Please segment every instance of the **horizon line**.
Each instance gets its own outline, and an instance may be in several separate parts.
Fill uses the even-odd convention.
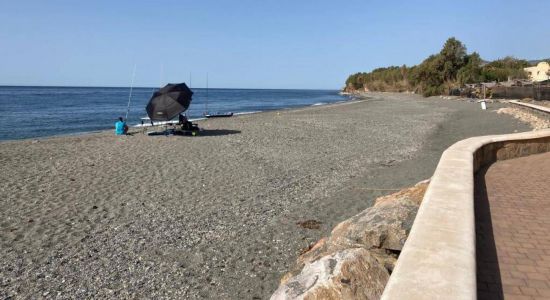
[[[6,85],[0,84],[0,87],[31,87],[54,88],[132,88],[129,86],[89,86],[81,85],[83,86],[77,85]],[[214,87],[207,87],[209,88],[203,87],[190,87],[190,89],[224,89],[231,90],[229,89],[238,90],[341,90],[341,88],[333,88],[335,89],[329,88],[236,88]],[[133,86],[134,89],[138,88],[145,89],[160,89],[160,87],[137,86]],[[183,83],[187,84],[186,82]]]

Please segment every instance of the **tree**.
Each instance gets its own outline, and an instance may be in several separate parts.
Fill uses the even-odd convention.
[[[460,85],[463,85],[467,83],[476,83],[480,82],[482,69],[481,66],[482,61],[478,53],[474,52],[470,55],[466,55],[466,64],[458,71],[457,75],[457,79]]]
[[[439,54],[430,56],[419,65],[415,72],[413,79],[414,84],[418,86],[424,96],[430,96],[440,94],[445,91],[446,87],[452,86],[456,80],[458,72],[467,62],[466,48],[461,42],[454,38],[448,38]]]
[[[483,67],[481,73],[481,81],[507,81],[508,78],[515,79],[522,79],[527,78],[527,75],[523,68],[530,66],[526,60],[517,59],[509,56],[504,58],[493,61],[484,66]]]
[[[445,81],[455,80],[458,72],[461,67],[465,65],[466,53],[466,47],[458,40],[451,36],[445,43],[442,50],[440,52],[440,62],[442,66],[443,77]]]
[[[443,65],[442,62],[442,57],[439,55],[431,55],[419,65],[415,69],[414,73],[412,77],[412,82],[419,87],[421,93],[425,96],[430,96],[438,94],[441,92],[444,81],[443,72],[441,72],[439,66]]]
[[[406,65],[402,65],[400,69],[400,73],[402,77],[402,79],[404,82],[404,83],[408,85],[408,70]]]
[[[469,83],[476,83],[488,81],[504,81],[510,78],[527,78],[524,68],[529,66],[528,61],[507,57],[485,64],[478,53],[467,54],[464,44],[452,36],[447,40],[438,54],[432,55],[416,66],[409,67],[405,66],[393,66],[385,68],[378,68],[368,73],[357,73],[350,76],[346,81],[346,86],[355,89],[366,87],[374,91],[393,91],[416,90],[426,96],[438,95],[464,84]]]

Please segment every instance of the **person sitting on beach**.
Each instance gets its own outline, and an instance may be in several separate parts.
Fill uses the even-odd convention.
[[[192,123],[188,121],[187,117],[182,114],[179,114],[179,119],[178,117],[179,122],[178,124],[182,126],[180,127],[184,130],[190,130],[192,127]]]
[[[115,124],[115,131],[116,135],[123,135],[127,134],[128,130],[128,127],[126,123],[121,116],[118,120]]]

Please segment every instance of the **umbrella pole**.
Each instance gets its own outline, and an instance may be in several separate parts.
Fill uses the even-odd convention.
[[[136,69],[136,64],[134,64],[134,65],[131,82],[130,89],[129,97],[127,105],[127,109],[125,117],[126,122],[127,121],[130,109],[131,100],[133,88],[134,81],[135,77]]]

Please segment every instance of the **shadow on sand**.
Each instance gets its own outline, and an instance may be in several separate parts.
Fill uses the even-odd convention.
[[[478,299],[502,299],[504,298],[499,264],[493,230],[491,215],[491,210],[486,188],[485,177],[487,167],[479,170],[475,177],[475,216],[476,238],[476,255],[477,293]]]
[[[242,132],[238,130],[233,130],[217,129],[207,130],[209,129],[204,129],[199,132],[198,136],[219,136],[228,135],[239,134]]]
[[[211,130],[206,129],[200,130],[194,137],[191,131],[182,131],[169,129],[167,130],[162,130],[150,132],[147,132],[147,135],[152,136],[193,136],[194,138],[210,136],[220,136],[236,134],[240,134],[242,132],[238,130],[213,129]]]

